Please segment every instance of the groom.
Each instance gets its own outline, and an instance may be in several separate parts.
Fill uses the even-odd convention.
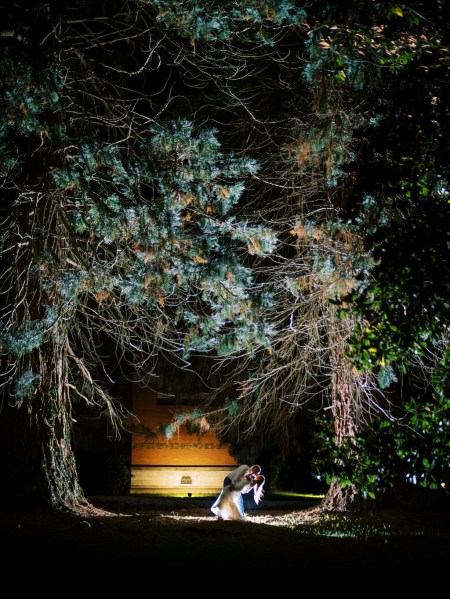
[[[256,464],[250,467],[244,464],[238,467],[234,470],[229,473],[224,479],[223,484],[223,488],[227,486],[235,483],[245,479],[250,480],[254,476],[260,474],[261,470],[260,466]],[[239,499],[240,505],[240,510],[243,515],[244,513],[244,504],[242,492]]]

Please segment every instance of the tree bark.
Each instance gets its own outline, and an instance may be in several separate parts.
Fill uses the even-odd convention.
[[[70,408],[64,382],[65,377],[63,351],[56,343],[47,342],[37,353],[38,366],[41,378],[39,384],[33,395],[25,400],[18,406],[7,401],[3,402],[2,418],[0,423],[1,447],[0,475],[4,487],[0,499],[8,508],[39,509],[58,511],[66,509],[75,511],[88,503],[79,484],[71,438],[71,423]]]
[[[341,445],[344,440],[355,436],[363,422],[364,397],[362,393],[363,388],[358,379],[357,373],[352,372],[348,365],[344,353],[346,348],[344,341],[352,327],[351,319],[342,320],[336,316],[335,308],[331,307],[330,324],[331,372],[331,391],[332,403],[331,408],[334,420],[335,437],[337,446]],[[363,499],[357,493],[353,485],[342,487],[337,480],[333,480],[322,503],[322,508],[328,511],[351,512],[361,511],[363,504]]]
[[[0,366],[2,399],[0,414],[0,479],[3,485],[0,501],[9,507],[25,509],[74,510],[87,503],[79,483],[71,437],[71,409],[69,393],[68,337],[70,317],[73,310],[62,296],[58,283],[58,270],[64,267],[67,235],[59,217],[59,203],[50,193],[30,192],[21,194],[19,190],[11,201],[7,231],[3,239],[5,260],[2,266],[2,324],[6,341]],[[44,255],[52,256],[50,263],[43,260]],[[38,170],[32,161],[30,172]],[[37,173],[34,179],[39,185],[40,179]]]

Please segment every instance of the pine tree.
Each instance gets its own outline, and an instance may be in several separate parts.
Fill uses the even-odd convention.
[[[2,498],[26,507],[79,509],[88,504],[78,481],[71,441],[71,422],[74,402],[84,401],[106,411],[117,430],[130,414],[104,390],[101,373],[111,361],[130,361],[135,369],[148,367],[162,350],[180,362],[194,349],[205,352],[218,347],[239,351],[270,342],[271,330],[258,316],[259,297],[251,291],[252,273],[243,263],[242,255],[263,256],[273,251],[275,238],[268,228],[240,220],[229,214],[242,194],[246,179],[258,171],[255,161],[222,151],[215,131],[182,119],[156,119],[137,110],[134,90],[120,87],[133,73],[121,71],[121,54],[117,52],[116,35],[126,53],[128,40],[145,32],[146,22],[132,23],[131,13],[110,13],[100,23],[85,4],[72,22],[70,13],[50,14],[47,7],[26,10],[23,30],[3,37],[1,68],[2,92],[1,130],[2,199],[2,321],[1,332],[2,368],[2,475],[9,485]],[[101,54],[91,54],[92,42],[103,39]],[[142,60],[151,62],[153,45]]]

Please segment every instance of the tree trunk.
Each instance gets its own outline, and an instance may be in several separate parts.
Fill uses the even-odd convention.
[[[58,203],[48,194],[30,193],[16,196],[11,204],[7,233],[4,239],[4,260],[1,284],[3,302],[2,317],[4,346],[0,363],[2,399],[0,413],[0,475],[3,486],[0,501],[9,507],[26,509],[37,508],[55,511],[65,509],[74,510],[88,503],[79,484],[71,438],[71,409],[68,384],[67,334],[73,310],[62,296],[58,283],[58,270],[64,267],[66,233],[58,216]],[[44,256],[53,256],[53,260],[46,262]]]
[[[352,512],[360,511],[361,503],[356,494],[353,486],[351,486],[344,488],[334,479],[331,483],[326,495],[321,503],[321,508],[327,511],[349,512],[354,511]]]
[[[336,443],[339,447],[347,439],[355,436],[363,422],[363,412],[365,397],[362,383],[357,373],[351,371],[344,355],[346,337],[353,325],[351,319],[344,320],[337,318],[334,307],[331,307],[330,327],[331,331],[330,337],[331,357],[331,390],[332,402],[331,409],[333,414]],[[337,481],[333,480],[325,497],[322,502],[322,508],[328,511],[351,512],[357,512],[362,510],[364,501],[362,497],[358,495],[355,488],[351,485],[344,488]]]
[[[66,509],[75,511],[81,507],[89,505],[78,482],[78,477],[71,440],[71,420],[67,395],[65,391],[64,374],[61,367],[64,362],[61,355],[61,349],[49,342],[38,350],[40,381],[32,396],[23,400],[19,406],[4,401],[0,426],[1,442],[0,475],[4,487],[0,498],[9,508],[40,509],[55,511]]]

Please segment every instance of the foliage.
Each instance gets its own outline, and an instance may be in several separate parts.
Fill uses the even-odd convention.
[[[131,59],[126,72],[118,68],[129,50],[110,39],[92,61],[92,45],[84,39],[84,24],[93,20],[92,39],[102,35],[96,25],[121,31],[124,43],[134,26],[138,32],[148,31],[147,14],[141,14],[138,24],[121,12],[115,13],[111,23],[100,23],[87,5],[82,3],[78,19],[72,20],[63,5],[58,15],[30,6],[24,14],[28,25],[22,33],[14,30],[16,4],[6,11],[13,32],[2,37],[0,144],[2,183],[2,269],[2,395],[19,411],[20,416],[8,411],[8,419],[23,418],[22,425],[30,437],[51,436],[36,444],[46,456],[34,462],[41,503],[54,507],[83,501],[74,472],[64,471],[65,464],[74,464],[69,435],[72,407],[79,399],[106,411],[115,428],[120,428],[126,410],[105,388],[104,379],[120,368],[126,372],[128,365],[149,375],[160,350],[170,352],[174,361],[182,362],[194,348],[202,352],[254,351],[254,346],[270,344],[271,324],[262,319],[260,308],[270,302],[269,294],[251,290],[252,272],[245,260],[257,261],[274,251],[275,237],[267,226],[238,218],[232,211],[244,192],[246,179],[258,173],[255,160],[221,151],[216,129],[178,118],[152,118],[134,97],[142,82],[139,68],[130,87],[124,84],[132,69]],[[10,441],[8,450],[23,466],[28,458],[19,451],[20,439],[16,446]],[[60,38],[52,19],[59,18],[65,25]],[[2,468],[14,468],[5,451]],[[28,420],[33,421],[36,413],[37,425],[31,431]],[[65,434],[61,443],[57,420]],[[55,466],[51,473],[39,464]],[[24,500],[36,501],[31,492]],[[48,493],[49,480],[56,490]],[[33,28],[33,16],[41,29]],[[49,370],[47,363],[59,364]],[[20,488],[10,488],[19,496]],[[150,106],[151,114],[160,110]]]
[[[382,497],[398,484],[402,483],[448,494],[450,487],[450,467],[448,461],[450,410],[449,390],[447,381],[446,395],[428,397],[424,395],[410,396],[403,404],[403,416],[395,418],[375,419],[358,435],[338,445],[332,433],[332,423],[324,419],[316,432],[317,449],[314,462],[314,469],[318,477],[328,483],[335,478],[344,488],[352,484],[365,499]]]
[[[380,422],[389,427],[398,419],[380,406],[379,399],[385,389],[397,390],[395,407],[409,420],[419,408],[404,391],[414,379],[417,385],[411,397],[419,397],[424,410],[438,428],[441,400],[425,401],[433,370],[445,349],[448,321],[448,203],[447,192],[449,147],[444,131],[448,126],[448,113],[444,105],[448,61],[446,9],[443,3],[430,6],[418,1],[407,5],[353,1],[337,7],[325,1],[306,8],[306,17],[294,33],[276,41],[274,53],[266,51],[264,77],[277,90],[271,94],[258,80],[259,95],[270,108],[267,112],[237,84],[231,89],[232,79],[224,68],[217,70],[230,78],[227,106],[233,107],[244,139],[255,139],[253,146],[259,157],[264,146],[260,178],[279,189],[262,191],[268,199],[262,213],[261,202],[246,202],[244,212],[262,214],[279,232],[283,243],[275,260],[268,262],[260,278],[274,283],[275,308],[266,316],[278,325],[268,353],[262,353],[238,366],[239,406],[232,419],[252,440],[252,448],[258,447],[258,431],[276,431],[290,448],[295,444],[289,426],[298,410],[329,408],[337,435],[332,438],[337,453],[346,453],[345,463],[353,464],[351,455],[341,445],[341,440],[371,436]],[[220,47],[230,62],[239,54],[242,65],[256,68],[249,55],[224,40]],[[240,110],[232,101],[237,97],[254,119],[239,120]],[[406,451],[417,437],[394,434]],[[391,471],[396,481],[403,479],[402,463],[399,459]],[[368,492],[370,484],[354,475],[351,483]],[[265,138],[256,123],[276,123]],[[201,45],[203,56],[214,56],[213,46]],[[394,481],[387,472],[383,490]],[[222,426],[232,426],[224,410]],[[368,471],[377,459],[368,455]],[[374,419],[365,418],[366,412],[377,415]],[[279,100],[279,112],[275,107],[274,96]],[[215,107],[218,120],[222,113]]]
[[[401,220],[394,219],[387,221],[388,215],[381,214],[378,218],[379,225],[374,233],[367,237],[367,241],[372,245],[375,264],[370,273],[373,282],[364,284],[359,291],[346,299],[351,303],[351,313],[361,315],[363,319],[349,340],[349,357],[359,369],[381,367],[397,363],[404,368],[410,364],[412,359],[422,356],[440,341],[449,322],[448,293],[450,282],[448,274],[450,270],[446,223],[450,217],[448,195],[444,190],[433,197],[421,198],[418,204],[413,204],[409,199],[404,207],[398,206],[403,216]]]
[[[122,304],[141,305],[150,310],[167,309],[176,323],[184,323],[186,358],[193,347],[205,352],[214,347],[225,348],[229,345],[251,345],[255,335],[266,344],[270,336],[270,327],[252,318],[258,301],[248,294],[251,271],[240,264],[238,254],[244,246],[251,255],[265,255],[274,249],[274,237],[267,228],[249,225],[227,215],[243,193],[244,183],[236,179],[256,172],[257,166],[253,161],[222,155],[214,130],[196,132],[192,123],[185,121],[173,121],[153,127],[142,135],[138,150],[126,158],[118,147],[98,147],[98,143],[82,145],[81,152],[69,168],[53,173],[53,179],[61,190],[69,188],[73,197],[73,220],[78,233],[98,240],[104,247],[101,254],[108,257],[91,264],[89,271],[65,272],[61,290],[64,296],[73,299],[89,290],[100,304],[106,304],[117,297]],[[106,180],[114,185],[109,194],[92,201],[92,190]],[[242,329],[238,338],[229,323],[240,321]],[[227,326],[225,342],[220,337]],[[201,312],[195,310],[200,302],[203,308]]]
[[[201,40],[214,41],[218,40],[233,41],[241,44],[248,40],[255,40],[272,46],[276,37],[280,31],[294,25],[299,25],[306,16],[305,12],[289,0],[277,0],[233,2],[205,2],[201,0],[191,0],[187,2],[181,2],[162,0],[154,0],[152,3],[158,11],[156,21],[167,27],[175,30],[177,34],[190,39],[192,45]],[[142,0],[143,4],[147,4],[146,0]]]
[[[445,478],[445,437],[438,422],[447,422],[448,252],[449,111],[445,99],[449,82],[448,9],[445,2],[389,3],[355,0],[345,3],[316,2],[301,6],[288,0],[229,2],[127,0],[99,5],[84,0],[76,5],[4,5],[1,42],[0,170],[2,179],[2,390],[22,416],[30,447],[50,448],[58,458],[35,459],[35,464],[64,461],[72,406],[79,400],[100,406],[119,427],[123,414],[103,383],[120,369],[150,376],[161,353],[178,364],[187,362],[192,352],[218,356],[227,397],[226,406],[206,406],[194,417],[204,429],[210,416],[219,434],[242,439],[253,455],[276,436],[273,446],[300,450],[306,442],[300,422],[325,409],[333,419],[334,433],[323,446],[335,457],[330,475],[368,494],[405,478],[404,455],[414,455],[414,473],[429,487]],[[382,451],[371,442],[378,434],[384,439],[393,471],[382,468]],[[75,476],[68,473],[56,503],[73,494]],[[384,391],[395,393],[396,403],[385,410],[379,404]],[[64,449],[54,428],[44,428],[60,416]],[[35,442],[34,431],[53,437],[51,442]],[[420,439],[434,440],[427,454]],[[53,475],[42,471],[43,488]],[[176,418],[168,433],[176,433]]]

